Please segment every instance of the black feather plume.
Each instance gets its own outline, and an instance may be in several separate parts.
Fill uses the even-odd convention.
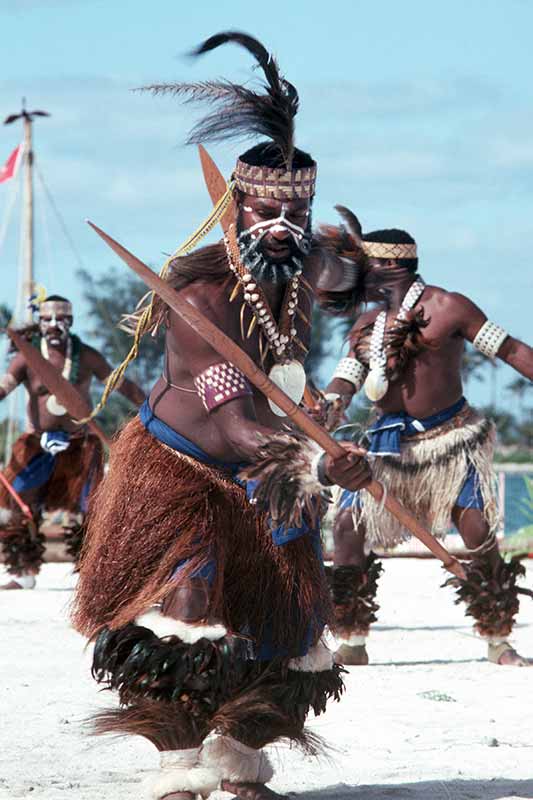
[[[363,234],[362,227],[356,215],[351,210],[344,206],[337,204],[335,208],[346,224],[350,233],[356,241],[361,241]]]
[[[228,81],[210,81],[194,83],[155,84],[141,88],[156,94],[170,94],[183,97],[186,102],[209,102],[214,109],[197,123],[190,132],[187,143],[192,144],[224,141],[230,139],[263,136],[271,140],[273,145],[279,149],[283,163],[287,169],[291,169],[294,150],[294,118],[298,110],[299,100],[296,88],[281,75],[276,60],[256,38],[241,32],[230,31],[217,34],[207,39],[193,51],[192,55],[198,56],[230,42],[240,45],[253,55],[264,74],[265,82],[261,84],[262,92]]]

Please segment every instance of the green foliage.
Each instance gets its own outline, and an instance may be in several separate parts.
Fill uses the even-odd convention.
[[[115,268],[109,270],[105,275],[96,279],[87,271],[79,271],[78,276],[82,282],[88,315],[90,320],[87,330],[87,342],[100,351],[114,368],[124,359],[131,346],[133,341],[131,336],[117,327],[123,314],[133,312],[137,304],[147,291],[144,283],[137,278]],[[128,369],[127,376],[147,392],[161,373],[164,344],[162,335],[156,338],[145,336],[142,342],[139,355]]]
[[[345,318],[335,318],[322,311],[315,304],[312,317],[312,332],[310,349],[305,362],[305,368],[308,376],[315,385],[321,387],[330,380],[331,375],[325,375],[322,368],[325,360],[330,357],[340,353],[343,343],[353,324],[353,320]]]
[[[526,497],[521,497],[517,505],[527,523],[516,533],[512,536],[506,538],[505,542],[506,550],[514,552],[530,552],[533,548],[533,479],[527,475],[522,477],[525,485],[526,493]]]
[[[0,304],[0,330],[6,328],[10,322],[12,318],[13,312],[8,306],[4,304]]]
[[[130,350],[133,340],[132,336],[116,327],[123,314],[132,312],[145,293],[146,287],[139,279],[116,269],[111,269],[102,277],[96,279],[86,271],[80,271],[78,275],[84,285],[84,296],[90,321],[86,331],[87,343],[99,350],[114,368],[118,366]],[[147,394],[161,373],[164,342],[162,334],[156,338],[146,335],[142,341],[138,358],[129,366],[126,376],[136,382]],[[125,423],[135,410],[127,400],[115,391],[104,408],[97,418],[98,422],[107,434],[111,436]],[[92,392],[94,403],[101,397],[102,387],[98,385]]]
[[[476,381],[485,381],[484,371],[487,363],[490,363],[486,357],[469,343],[465,341],[465,348],[463,354],[461,365],[461,375],[465,388],[473,377]]]

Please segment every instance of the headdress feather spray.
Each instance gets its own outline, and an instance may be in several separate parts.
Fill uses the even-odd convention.
[[[281,75],[276,60],[256,38],[242,32],[228,31],[211,36],[196,48],[191,55],[199,56],[229,42],[240,45],[253,55],[265,76],[262,93],[229,81],[209,81],[193,83],[152,84],[138,89],[156,94],[170,94],[184,98],[186,102],[208,102],[214,109],[195,125],[188,136],[187,145],[222,141],[235,138],[266,136],[271,142],[272,148],[278,149],[285,167],[291,169],[294,151],[294,118],[298,110],[299,102],[297,89]],[[126,358],[109,376],[101,399],[93,411],[92,417],[102,410],[112,392],[121,382],[128,366],[137,356],[141,339],[147,332],[157,330],[158,320],[153,319],[154,295],[152,291],[141,300],[135,312],[123,318],[121,326],[133,332],[134,338],[133,344]],[[231,202],[234,185],[230,182],[227,191],[202,225],[166,262],[160,272],[161,277],[166,278],[170,262],[190,252],[214,227],[224,214]]]
[[[150,91],[154,94],[170,94],[184,98],[185,102],[198,102],[212,104],[212,110],[192,128],[186,143],[195,144],[226,141],[230,139],[263,136],[272,142],[272,147],[279,149],[286,169],[291,170],[294,148],[294,118],[298,112],[299,100],[296,88],[281,75],[277,61],[256,38],[244,33],[235,31],[228,31],[211,36],[192,52],[192,56],[199,56],[227,43],[234,43],[244,48],[253,55],[264,74],[265,82],[261,85],[262,93],[251,88],[225,80],[190,83],[156,84],[142,87],[141,91]]]

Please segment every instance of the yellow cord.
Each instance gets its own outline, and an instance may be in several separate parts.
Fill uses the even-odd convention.
[[[96,416],[105,406],[111,394],[123,380],[126,370],[130,363],[135,360],[138,354],[141,340],[144,335],[149,329],[152,318],[153,306],[155,298],[155,294],[152,290],[149,294],[150,301],[142,313],[136,326],[132,347],[124,360],[109,376],[106,382],[102,396],[89,417],[80,421],[84,423]],[[186,255],[192,251],[206,235],[210,233],[223,216],[233,199],[234,182],[230,182],[227,186],[226,191],[214,207],[211,213],[200,227],[167,259],[160,270],[159,275],[162,279],[166,279],[171,261],[178,257]]]

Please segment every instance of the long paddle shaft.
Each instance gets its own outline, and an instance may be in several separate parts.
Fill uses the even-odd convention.
[[[13,487],[4,474],[0,470],[0,481],[8,492],[13,498],[23,513],[27,518],[33,522],[33,516],[31,511],[27,504],[25,503],[17,492]]]
[[[336,459],[344,454],[343,447],[290,399],[276,384],[271,381],[245,352],[191,304],[181,298],[169,284],[160,278],[142,262],[89,220],[88,223],[122,260],[155,292],[183,319],[222,356],[240,369],[255,386],[274,403],[307,435],[316,442],[330,455]],[[399,502],[388,493],[384,496],[384,487],[373,479],[365,488],[377,502],[383,501],[386,508],[413,534],[422,541],[435,556],[442,561],[445,567],[456,576],[464,579],[466,577],[462,566]]]

